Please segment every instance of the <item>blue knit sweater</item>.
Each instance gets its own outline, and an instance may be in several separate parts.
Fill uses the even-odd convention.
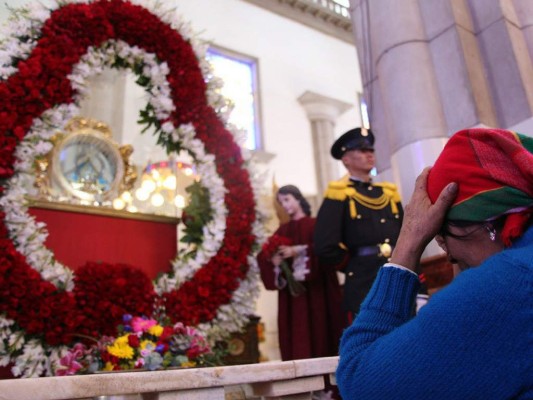
[[[461,273],[453,282],[433,296],[414,319],[409,316],[419,283],[416,276],[408,271],[390,267],[382,268],[355,321],[344,333],[340,345],[340,362],[335,375],[343,400],[390,399],[533,399],[533,226],[511,247],[489,258],[480,266]]]

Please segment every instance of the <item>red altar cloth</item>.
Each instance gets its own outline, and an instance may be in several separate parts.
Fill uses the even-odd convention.
[[[168,272],[171,266],[170,261],[176,256],[177,248],[177,225],[180,219],[162,216],[132,213],[99,207],[90,207],[38,201],[34,203],[30,208],[29,212],[38,220],[46,223],[49,235],[46,241],[46,246],[53,251],[57,260],[66,266],[74,270],[83,265],[88,261],[101,261],[109,263],[124,263],[138,268],[145,272],[151,279],[155,278],[159,272]]]

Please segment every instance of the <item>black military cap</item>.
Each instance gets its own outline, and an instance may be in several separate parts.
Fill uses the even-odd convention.
[[[355,128],[348,131],[338,138],[332,146],[331,149],[331,155],[336,159],[341,159],[345,152],[350,150],[359,149],[369,149],[373,150],[373,146],[375,138],[371,130],[363,128]]]

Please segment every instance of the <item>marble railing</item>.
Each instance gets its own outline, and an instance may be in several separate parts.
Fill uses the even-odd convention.
[[[243,399],[310,399],[312,391],[318,391],[324,389],[324,376],[335,372],[338,362],[338,357],[329,357],[281,362],[270,362],[220,367],[152,371],[121,372],[74,376],[0,380],[0,399],[20,400],[103,399],[156,400],[187,399],[191,400],[216,399],[236,400]]]
[[[293,19],[310,27],[334,36],[349,43],[353,43],[352,23],[351,22],[349,9],[332,0],[244,0],[267,9],[288,18]]]
[[[349,8],[344,6],[333,0],[309,0],[313,3],[328,10],[345,18],[350,18],[349,9]]]

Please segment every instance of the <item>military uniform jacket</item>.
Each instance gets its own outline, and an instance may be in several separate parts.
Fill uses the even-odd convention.
[[[381,251],[379,245],[386,243],[393,247],[396,243],[403,217],[403,211],[396,185],[389,183],[369,183],[347,180],[330,182],[317,217],[314,236],[315,252],[322,264],[334,267],[344,272],[346,277],[344,287],[343,304],[344,310],[357,313],[361,303],[370,289],[379,269],[391,255]]]

